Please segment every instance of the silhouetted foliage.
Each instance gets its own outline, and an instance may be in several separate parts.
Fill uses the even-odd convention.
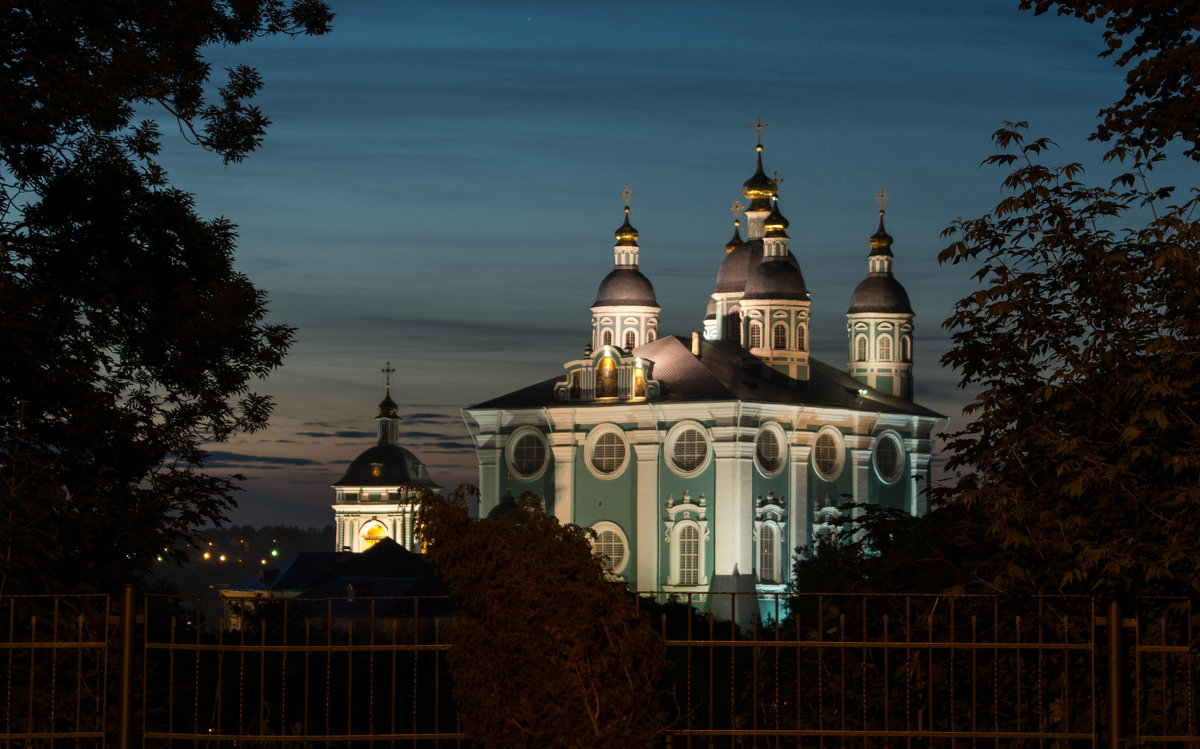
[[[538,498],[527,492],[520,497],[518,510],[499,518],[473,519],[465,506],[468,489],[461,486],[449,500],[431,493],[422,502],[421,521],[427,552],[457,600],[458,606],[448,630],[451,669],[461,721],[475,742],[486,747],[537,746],[585,747],[644,746],[665,726],[655,685],[665,662],[664,646],[621,583],[608,581],[590,542],[591,530],[562,523],[542,510]]]
[[[0,84],[0,350],[0,593],[109,589],[145,570],[158,553],[180,554],[195,528],[219,522],[233,503],[234,479],[204,473],[204,442],[264,427],[272,402],[248,387],[280,364],[293,335],[288,327],[267,323],[265,296],[233,268],[234,225],[196,216],[191,196],[170,187],[156,157],[161,141],[154,121],[134,122],[134,109],[159,106],[190,141],[232,162],[242,160],[260,141],[268,121],[251,102],[262,82],[255,70],[239,65],[214,95],[206,93],[211,71],[200,52],[208,44],[234,45],[270,35],[327,32],[332,14],[320,0],[253,0],[231,4],[204,0],[113,5],[82,0],[33,0],[0,10],[5,69]]]
[[[1200,77],[1195,73],[1200,64],[1200,0],[1021,0],[1020,7],[1040,15],[1053,9],[1060,15],[1074,16],[1090,23],[1104,21],[1103,37],[1107,46],[1099,56],[1113,57],[1116,66],[1127,69],[1125,77],[1126,89],[1121,99],[1100,111],[1101,123],[1092,137],[1102,141],[1112,141],[1117,150],[1144,148],[1161,149],[1174,138],[1182,138],[1189,146],[1185,154],[1200,161]]]
[[[994,134],[1001,152],[986,161],[1012,169],[1003,182],[1010,194],[987,216],[954,222],[946,232],[955,241],[939,255],[943,263],[976,262],[982,288],[960,300],[946,323],[955,344],[942,361],[961,372],[961,386],[981,390],[966,410],[971,423],[949,437],[949,469],[960,475],[942,494],[962,502],[992,542],[996,585],[1008,591],[1134,592],[1196,592],[1200,586],[1194,551],[1200,547],[1200,421],[1200,227],[1193,219],[1199,201],[1194,193],[1178,204],[1169,204],[1171,189],[1151,187],[1149,168],[1159,157],[1145,148],[1111,188],[1083,184],[1081,165],[1047,166],[1039,161],[1051,142],[1025,138],[1025,123],[1015,123]]]

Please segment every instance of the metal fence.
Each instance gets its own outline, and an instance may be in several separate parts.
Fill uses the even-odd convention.
[[[989,597],[816,595],[675,599],[655,593],[638,600],[666,644],[669,664],[662,680],[663,702],[672,722],[661,733],[664,746],[739,747],[1015,746],[1064,747],[1107,745],[1200,746],[1197,722],[1198,623],[1192,601],[1144,599],[1125,612],[1084,597],[1009,599]],[[444,599],[275,599],[225,604],[211,600],[129,595],[122,601],[99,596],[0,598],[0,747],[83,746],[351,745],[456,746],[469,744],[457,721],[443,629],[450,603]],[[743,629],[706,611],[734,611],[746,605],[760,613]]]

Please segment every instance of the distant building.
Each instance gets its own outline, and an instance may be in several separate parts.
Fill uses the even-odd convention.
[[[417,504],[421,486],[438,492],[441,488],[431,479],[425,467],[413,453],[398,444],[399,421],[398,408],[390,395],[390,375],[392,371],[390,364],[384,369],[388,376],[384,401],[379,404],[377,422],[377,444],[367,449],[352,461],[342,478],[334,484],[335,550],[363,552],[386,537],[392,539],[409,550],[420,551],[420,541],[416,526]]]
[[[625,220],[615,233],[614,268],[601,282],[591,311],[591,336],[582,357],[565,362],[565,373],[465,409],[478,426],[475,440],[480,468],[481,516],[497,507],[507,475],[513,492],[533,491],[560,520],[594,528],[613,573],[635,589],[683,593],[781,591],[789,580],[792,550],[808,544],[847,499],[926,513],[933,430],[944,417],[913,402],[914,314],[905,290],[893,276],[892,238],[884,230],[881,192],[878,230],[869,238],[868,275],[851,296],[847,318],[848,365],[836,368],[809,357],[811,296],[798,260],[789,248],[788,222],[781,213],[777,182],[764,174],[760,140],[754,174],[742,186],[748,237],[742,241],[736,201],[733,239],[726,243],[700,334],[658,337],[659,308],[651,281],[639,270],[639,234],[630,222],[629,190],[625,191]]]

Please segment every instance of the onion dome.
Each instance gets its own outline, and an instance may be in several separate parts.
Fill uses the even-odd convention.
[[[517,511],[519,507],[509,488],[497,505],[489,511],[486,517],[489,519],[496,519],[505,517]]]
[[[384,400],[378,404],[379,414],[378,418],[398,419],[398,405],[390,398],[390,388],[389,386]]]
[[[420,460],[410,451],[397,445],[380,443],[361,453],[351,464],[342,478],[332,486],[337,487],[344,486],[367,487],[377,486],[396,487],[411,483],[434,488],[440,488],[432,480]]]
[[[638,269],[631,267],[617,267],[604,278],[599,286],[596,300],[592,306],[619,306],[624,305],[657,307],[654,289],[650,281]]]
[[[617,246],[632,246],[636,247],[639,233],[629,222],[629,206],[626,206],[624,210],[625,215],[624,222],[614,233]]]
[[[891,264],[893,255],[891,249],[892,237],[886,233],[883,223],[883,213],[880,209],[880,222],[878,230],[870,239],[869,274],[853,291],[848,314],[863,313],[877,313],[914,314],[906,290],[892,275]]]
[[[761,153],[763,149],[761,143],[756,146],[757,156],[757,164],[755,174],[743,184],[742,191],[744,196],[751,201],[749,211],[771,210],[770,200],[777,196],[777,185],[776,181],[766,176],[763,170]]]
[[[748,270],[744,290],[743,299],[780,299],[809,300],[809,296],[803,276],[793,256],[789,254],[785,257],[770,259],[766,262],[759,260],[752,262]]]
[[[884,224],[884,211],[880,210],[879,226],[877,232],[870,237],[869,242],[871,249],[870,256],[877,256],[884,255],[889,257],[893,256],[891,249],[893,242],[893,238],[885,231]]]
[[[764,221],[765,236],[775,238],[789,238],[785,231],[789,225],[788,220],[780,213],[777,198],[773,203],[771,212]]]
[[[725,253],[731,253],[736,248],[743,243],[740,233],[740,228],[739,223],[736,219],[734,222],[734,231],[730,240],[725,244]]]

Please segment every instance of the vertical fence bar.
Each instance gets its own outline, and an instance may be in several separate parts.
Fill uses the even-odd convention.
[[[1114,599],[1109,605],[1107,615],[1107,638],[1108,642],[1107,669],[1108,747],[1112,749],[1120,749],[1125,733],[1124,717],[1126,712],[1123,676],[1126,664],[1123,633],[1123,616],[1120,602]]]
[[[132,690],[134,633],[135,619],[134,588],[133,584],[124,584],[121,591],[121,610],[120,623],[121,655],[119,681],[119,699],[118,749],[131,749],[131,728],[133,704]]]

